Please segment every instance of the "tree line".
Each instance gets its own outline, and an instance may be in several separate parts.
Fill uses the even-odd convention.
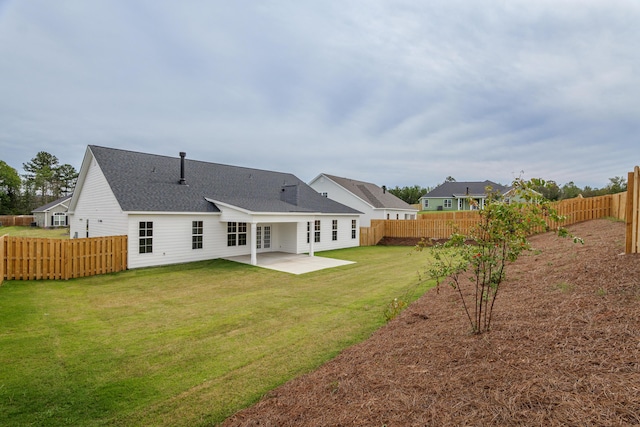
[[[56,156],[44,151],[40,151],[28,162],[22,164],[25,174],[20,175],[17,170],[9,165],[4,161],[0,159],[0,215],[12,215],[29,214],[36,208],[73,193],[79,173],[71,164],[61,164]]]
[[[584,197],[592,197],[623,192],[627,190],[627,183],[625,178],[617,176],[609,179],[609,183],[604,188],[594,188],[587,186],[580,188],[572,181],[560,186],[554,180],[546,181],[547,184],[533,189],[543,195],[547,200],[555,201],[574,198],[580,195]],[[397,186],[387,190],[392,194],[409,204],[418,204],[420,198],[436,187],[422,187],[418,185],[401,187]],[[448,176],[444,182],[456,182],[455,178]]]

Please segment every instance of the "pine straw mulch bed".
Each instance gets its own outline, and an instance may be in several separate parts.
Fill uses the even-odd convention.
[[[624,255],[624,223],[596,219],[569,228],[586,241],[583,247],[549,233],[532,237],[531,242],[536,250],[522,257],[508,269],[508,279],[497,299],[491,333],[472,336],[459,302],[449,285],[431,290],[364,342],[348,349],[317,370],[293,380],[271,392],[254,406],[232,416],[222,425],[229,426],[513,426],[619,426],[640,424],[640,255]]]

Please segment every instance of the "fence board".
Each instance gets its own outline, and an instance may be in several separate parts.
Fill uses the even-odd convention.
[[[625,248],[625,252],[627,254],[640,252],[640,180],[640,167],[636,166],[633,172],[628,172],[627,189],[626,212],[626,225]]]
[[[384,236],[384,228],[385,230],[384,220],[372,220],[371,227],[360,227],[360,246],[372,246],[377,244]]]
[[[0,236],[0,284],[1,286],[4,280],[5,266],[5,236]]]
[[[90,276],[126,270],[127,252],[127,236],[113,236],[93,238],[64,240],[60,239],[25,238],[19,237],[3,236],[0,240],[0,284],[3,279],[12,280],[66,279]]]
[[[13,215],[0,215],[0,224],[3,226],[29,226],[33,222],[35,222],[35,216],[21,215],[17,216]]]

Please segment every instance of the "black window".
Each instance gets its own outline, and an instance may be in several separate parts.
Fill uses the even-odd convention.
[[[338,221],[336,220],[332,220],[332,239],[333,241],[337,241],[338,239]]]
[[[192,249],[203,249],[203,221],[192,221]]]
[[[147,221],[148,222],[142,221],[139,224],[139,253],[152,253],[153,249],[153,222]]]
[[[314,229],[314,242],[316,242],[317,243],[321,241],[320,239],[320,235],[321,225],[320,220],[315,220]]]
[[[247,222],[228,222],[228,237],[227,246],[243,246],[247,245]]]

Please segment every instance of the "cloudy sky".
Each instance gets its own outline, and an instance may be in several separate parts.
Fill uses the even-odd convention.
[[[562,184],[572,181],[579,186],[605,187],[611,177],[625,176],[640,160],[640,0],[447,0],[235,1],[41,0],[0,0],[0,159],[22,172],[22,164],[44,150],[79,169],[87,144],[92,144],[177,157],[180,150],[193,159],[293,173],[307,182],[323,172],[393,187],[409,185],[434,186],[450,175],[459,181],[492,180],[507,185],[517,176],[546,178]]]

